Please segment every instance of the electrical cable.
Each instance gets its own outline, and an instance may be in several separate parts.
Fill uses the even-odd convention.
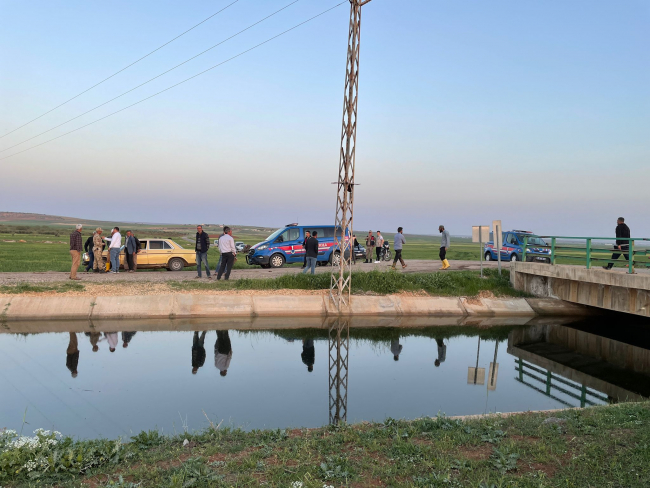
[[[56,110],[62,106],[84,94],[105,82],[134,65],[171,43],[189,32],[225,10],[239,1],[240,0],[235,0],[224,8],[211,15],[205,19],[184,32],[145,55],[130,64],[85,90],[48,111],[13,130],[1,136],[0,139],[26,126],[48,114]]]
[[[40,136],[58,128],[89,113],[135,90],[168,73],[196,58],[219,46],[279,13],[301,0],[295,0],[278,10],[240,31],[212,46],[198,54],[167,70],[150,79],[95,107],[60,124],[11,146],[0,150],[1,153],[23,144]]]
[[[331,11],[344,4],[349,2],[349,0],[343,0],[343,1],[324,11],[276,35],[213,66],[190,77],[149,96],[112,113],[72,130],[53,138],[18,152],[11,154],[0,159],[1,161],[43,145],[82,129],[130,108],[165,92],[182,84],[206,73],[266,44],[323,15]]]

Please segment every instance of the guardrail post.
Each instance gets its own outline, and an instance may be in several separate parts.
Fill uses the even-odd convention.
[[[526,256],[528,241],[527,236],[524,236],[524,242],[522,254],[522,262],[526,262]]]
[[[556,239],[557,238],[553,237],[551,239],[551,264],[554,265],[555,265],[555,251]]]
[[[592,240],[588,238],[586,241],[586,268],[589,269],[591,268],[591,242]]]
[[[629,274],[634,274],[634,240],[630,239],[629,242],[629,249],[628,260]]]

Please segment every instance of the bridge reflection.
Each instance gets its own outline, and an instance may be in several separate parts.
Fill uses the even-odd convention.
[[[625,401],[639,401],[650,397],[650,349],[642,340],[640,345],[628,343],[626,337],[606,337],[582,330],[578,323],[576,327],[560,325],[539,325],[514,329],[509,333],[507,352],[515,357],[515,369],[518,381],[568,406],[584,406]]]

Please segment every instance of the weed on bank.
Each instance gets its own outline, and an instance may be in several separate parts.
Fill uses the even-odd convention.
[[[645,487],[650,477],[650,405],[646,403],[629,403],[585,409],[461,420],[442,417],[405,421],[389,419],[380,424],[341,425],[309,430],[242,431],[211,426],[203,432],[165,438],[156,431],[142,433],[125,442],[118,440],[74,440],[53,432],[38,430],[33,437],[20,436],[11,430],[0,433],[0,487],[57,486],[64,488],[86,486],[129,487],[231,487],[258,486],[308,488],[337,487],[482,487]]]

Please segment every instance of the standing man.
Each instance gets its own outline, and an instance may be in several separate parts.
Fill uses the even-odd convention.
[[[129,231],[128,229],[125,243],[125,247],[126,261],[128,265],[128,272],[134,272],[134,257],[137,251],[137,242],[130,229]]]
[[[139,254],[141,250],[141,246],[140,242],[137,237],[133,234],[133,238],[135,239],[136,247],[136,251],[133,255],[133,270],[137,272],[137,258],[138,252]]]
[[[114,227],[112,230],[111,236],[103,239],[110,242],[109,247],[109,256],[111,268],[111,272],[117,274],[119,271],[120,261],[119,257],[121,245],[121,235],[119,231],[119,227]]]
[[[365,263],[372,263],[373,256],[373,252],[376,243],[375,238],[372,232],[370,230],[366,239],[366,258]]]
[[[219,239],[219,248],[221,252],[221,264],[217,276],[217,280],[220,280],[225,271],[225,280],[229,280],[229,278],[237,253],[234,240],[232,237],[232,231],[230,227],[226,226],[224,228],[224,234]]]
[[[93,273],[105,273],[105,265],[104,265],[102,253],[105,246],[101,237],[102,231],[101,227],[98,227],[94,233],[93,238],[92,253],[94,257],[93,264]]]
[[[210,243],[208,234],[204,232],[201,225],[198,225],[197,228],[195,249],[196,253],[196,257],[197,269],[198,274],[196,278],[202,278],[202,262],[205,265],[206,273],[208,280],[211,277],[207,254],[210,246]]]
[[[616,240],[615,250],[622,251],[626,260],[629,261],[629,245],[630,241],[620,238],[630,238],[630,228],[625,224],[625,220],[622,216],[617,219],[617,226],[615,230]],[[617,260],[620,256],[622,252],[614,252],[612,256],[612,261]],[[614,262],[610,262],[603,268],[609,271],[614,266]]]
[[[375,264],[379,263],[381,260],[383,252],[383,249],[384,239],[380,231],[377,231],[376,244],[376,259]]]
[[[88,264],[85,269],[87,273],[88,272],[93,269],[94,259],[94,254],[92,251],[93,240],[95,233],[92,234],[94,235],[89,236],[85,242],[84,245],[84,250],[88,255],[88,260],[89,258]]]
[[[310,231],[305,231],[305,238],[302,245],[306,252],[306,246],[307,242],[310,237],[311,236]],[[302,268],[305,269],[307,265],[307,254],[305,253],[303,264]]]
[[[314,275],[317,262],[319,243],[317,239],[318,234],[315,230],[312,236],[307,239],[305,244],[306,254],[306,266],[302,273],[305,274],[311,268],[311,274]]]
[[[402,257],[403,244],[407,243],[403,235],[403,229],[401,226],[397,229],[397,233],[394,238],[394,244],[393,248],[395,252],[395,255],[393,264],[391,267],[394,271],[396,268],[396,264],[399,259],[403,269],[407,267]]]
[[[439,225],[439,231],[441,234],[441,240],[439,256],[443,266],[439,269],[444,270],[451,268],[446,258],[446,253],[450,245],[450,237],[448,232],[443,225]]]
[[[76,229],[70,236],[70,253],[72,260],[72,265],[70,275],[70,279],[75,280],[81,280],[77,276],[77,271],[79,267],[82,248],[82,235],[81,237],[82,224],[77,224]]]

